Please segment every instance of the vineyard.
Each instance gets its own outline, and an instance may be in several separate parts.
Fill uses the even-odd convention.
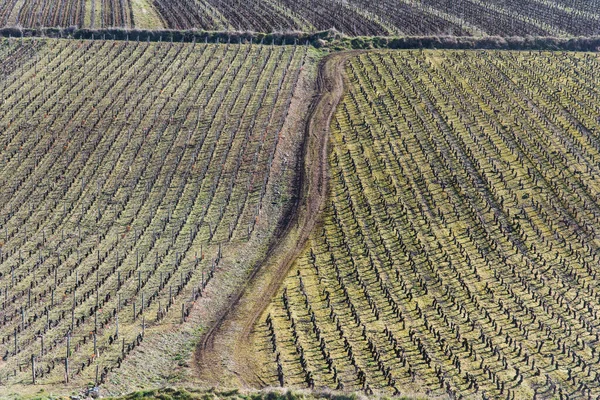
[[[296,195],[294,189],[303,121],[314,76],[315,51],[304,45],[230,44],[36,39],[0,40],[0,303],[0,386],[78,384],[93,382],[131,385],[153,373],[149,370],[127,369],[143,343],[176,347],[180,330],[204,328],[275,238],[278,223]],[[145,366],[158,359],[171,369],[165,348],[153,360],[146,346]],[[109,374],[119,367],[119,374]]]
[[[49,27],[77,27],[96,28],[119,27],[132,28],[136,26],[133,7],[136,2],[129,0],[94,0],[90,1],[82,0],[28,0],[21,2],[11,0],[0,3],[0,25],[5,26],[18,26],[30,28]],[[147,12],[140,9],[140,13]],[[140,25],[145,25],[144,20]]]
[[[458,51],[384,51],[359,54],[346,63],[347,90],[331,123],[330,193],[324,219],[255,328],[254,341],[265,385],[314,388],[329,387],[341,390],[391,394],[421,393],[432,397],[499,398],[595,398],[600,394],[599,309],[598,258],[600,219],[600,139],[599,55],[594,53]]]
[[[377,1],[355,0],[119,0],[7,0],[0,4],[0,26],[20,26],[28,28],[51,27],[107,28],[115,27],[151,29],[177,29],[230,30],[265,32],[296,30],[310,32],[335,29],[349,36],[425,35],[481,36],[486,35],[509,36],[585,36],[600,35],[600,0],[556,1],[528,0],[495,0],[491,1],[473,0],[385,0]]]
[[[69,395],[73,399],[129,394],[127,398],[345,399],[357,396],[498,399],[600,399],[600,73],[600,0],[0,0],[0,399]]]

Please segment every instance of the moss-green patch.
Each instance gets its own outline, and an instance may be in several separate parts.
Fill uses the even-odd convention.
[[[166,28],[160,15],[153,5],[151,0],[130,0],[134,18],[135,27],[141,29],[162,29]]]

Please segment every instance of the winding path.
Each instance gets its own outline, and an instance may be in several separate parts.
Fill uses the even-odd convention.
[[[319,65],[317,80],[317,93],[309,108],[309,117],[306,124],[296,201],[284,217],[286,224],[274,238],[264,260],[257,264],[246,284],[241,287],[213,326],[204,336],[195,353],[195,364],[201,384],[205,386],[250,387],[262,387],[267,385],[256,372],[260,370],[256,364],[256,358],[252,356],[251,334],[254,325],[266,309],[287,275],[294,262],[304,248],[311,233],[319,220],[327,198],[329,126],[336,108],[344,92],[344,82],[343,69],[346,60],[360,52],[352,51],[328,55]]]

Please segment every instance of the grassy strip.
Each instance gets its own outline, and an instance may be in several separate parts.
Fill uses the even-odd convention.
[[[314,400],[318,399],[339,400],[357,400],[364,397],[354,393],[350,394],[346,394],[329,391],[282,391],[266,390],[247,393],[243,393],[237,390],[223,391],[225,392],[211,390],[185,389],[164,388],[156,390],[142,391],[135,392],[119,398],[115,398],[115,400],[155,399],[166,400],[214,400],[218,399],[261,400]],[[408,399],[408,397],[403,397],[398,399]]]
[[[365,395],[354,393],[344,393],[326,390],[315,391],[303,390],[268,389],[257,391],[243,392],[237,389],[223,391],[219,391],[214,389],[180,388],[165,387],[158,389],[135,391],[123,396],[115,397],[102,397],[103,399],[112,400],[137,400],[141,399],[148,400],[219,400],[223,399],[232,400],[357,400],[366,399]],[[71,399],[72,397],[54,395],[42,390],[35,394],[14,394],[7,397],[12,400],[56,400]],[[394,398],[398,400],[419,399],[418,397],[403,397]],[[371,396],[369,399],[386,399],[383,397]],[[81,398],[88,398],[82,392]]]

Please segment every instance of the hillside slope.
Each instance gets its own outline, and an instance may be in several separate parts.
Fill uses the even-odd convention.
[[[312,95],[316,52],[305,46],[280,46],[27,39],[0,41],[2,85],[0,91],[0,279],[2,316],[0,320],[0,380],[3,388],[29,385],[33,379],[31,357],[35,355],[36,383],[67,388],[98,380],[117,391],[153,386],[189,378],[185,363],[199,337],[271,244],[294,197],[305,110]]]
[[[49,27],[109,28],[114,27],[152,29],[175,29],[228,30],[266,32],[291,30],[312,31],[335,29],[349,36],[426,35],[478,36],[483,35],[512,36],[583,36],[600,35],[600,4],[599,0],[555,1],[527,0],[462,0],[458,1],[436,0],[384,0],[376,1],[354,0],[246,0],[8,0],[0,3],[0,26],[20,26],[28,28]]]
[[[255,372],[266,385],[329,388],[389,394],[423,393],[429,396],[471,396],[475,398],[556,398],[565,395],[599,396],[600,390],[597,347],[600,331],[598,320],[600,290],[597,265],[600,223],[600,141],[598,54],[471,51],[371,51],[351,59],[346,67],[347,92],[336,112],[331,128],[330,174],[331,190],[322,227],[318,228],[255,329],[255,353],[263,372]]]

